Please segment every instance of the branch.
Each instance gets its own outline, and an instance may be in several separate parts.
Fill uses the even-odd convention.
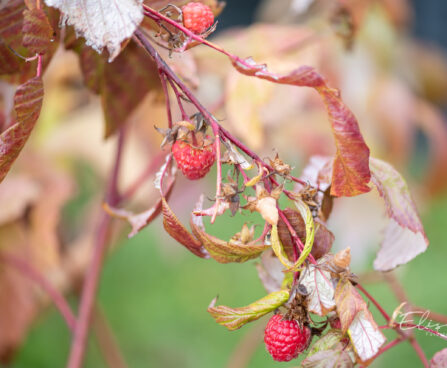
[[[24,260],[12,254],[0,253],[0,261],[12,267],[41,287],[48,295],[64,319],[70,330],[74,330],[76,323],[76,318],[69,304],[64,297],[43,275],[30,264]]]
[[[128,367],[123,357],[116,339],[111,328],[110,327],[102,309],[98,303],[95,303],[93,311],[92,326],[96,336],[99,347],[105,361],[110,368],[126,368]]]
[[[93,251],[93,256],[87,272],[86,278],[84,282],[80,303],[78,321],[75,327],[67,368],[80,368],[83,362],[85,353],[90,321],[95,298],[98,286],[101,271],[109,237],[109,226],[112,219],[103,211],[101,217],[99,224],[95,247]],[[125,131],[122,127],[118,137],[117,148],[114,165],[108,187],[106,198],[106,202],[112,205],[116,205],[119,200],[119,196],[117,188],[117,184],[119,173],[125,136]]]

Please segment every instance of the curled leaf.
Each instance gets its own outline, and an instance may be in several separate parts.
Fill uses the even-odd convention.
[[[283,246],[278,234],[278,229],[276,225],[273,225],[272,228],[271,233],[271,237],[272,249],[275,254],[278,258],[281,263],[289,270],[293,268],[294,264],[294,263],[289,260]]]
[[[256,320],[279,307],[287,301],[289,297],[289,290],[281,290],[269,294],[263,298],[245,307],[237,308],[232,308],[222,305],[217,307],[213,306],[208,308],[208,312],[212,315],[216,322],[226,327],[230,330],[235,330],[240,328],[247,323]]]
[[[268,224],[276,226],[278,222],[279,217],[276,200],[272,197],[268,196],[259,199],[256,203],[256,210],[260,213],[263,218]]]
[[[300,267],[307,258],[311,252],[314,241],[315,231],[315,227],[313,217],[311,212],[308,206],[301,200],[296,200],[295,204],[305,222],[306,236],[306,240],[304,246],[304,248],[301,253],[299,258],[294,266],[295,271],[299,266]]]
[[[179,220],[169,206],[165,198],[161,197],[162,203],[163,225],[168,234],[178,242],[183,245],[194,254],[202,258],[208,257],[202,246],[201,242],[188,231]]]
[[[204,248],[208,251],[209,255],[219,263],[227,263],[234,262],[241,263],[256,258],[265,250],[269,248],[269,245],[261,244],[245,243],[239,240],[232,239],[228,242],[217,238],[206,233],[204,229],[199,226],[191,219],[191,226],[193,233],[202,244]]]
[[[333,165],[331,195],[338,196],[354,196],[370,191],[368,184],[371,177],[369,166],[369,149],[362,136],[355,116],[341,100],[339,91],[329,87],[323,77],[312,67],[303,66],[286,75],[282,75],[271,73],[266,66],[257,64],[250,58],[244,60],[237,58],[230,58],[235,68],[243,74],[267,80],[275,83],[309,87],[313,88],[318,92],[325,103],[331,124],[337,150]]]
[[[159,198],[153,207],[143,212],[136,214],[126,210],[111,207],[106,203],[104,203],[103,207],[106,212],[110,215],[117,218],[123,219],[128,221],[132,228],[132,229],[128,236],[130,239],[151,223],[161,213],[162,207],[162,200],[163,199]],[[172,180],[168,186],[166,192],[166,199],[168,199],[172,191],[174,184],[175,180]]]

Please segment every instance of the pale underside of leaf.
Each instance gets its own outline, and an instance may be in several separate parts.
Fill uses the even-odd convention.
[[[390,218],[381,246],[374,264],[375,269],[382,271],[387,271],[392,269],[399,265],[406,263],[421,253],[425,251],[428,245],[428,240],[425,234],[424,229],[408,187],[404,179],[392,166],[387,163],[371,157],[370,164],[372,172],[372,181],[376,187],[380,195],[384,200],[388,217]]]
[[[362,361],[367,361],[377,354],[381,346],[385,343],[386,339],[373,319],[371,314],[368,310],[364,310],[356,315],[348,330],[348,333],[354,348],[357,354]]]
[[[385,231],[384,237],[381,246],[374,261],[374,269],[381,271],[389,271],[400,265],[405,264],[413,259],[418,255],[424,252],[427,248],[427,240],[421,232],[414,233],[410,229],[401,227],[394,219],[390,219]]]
[[[334,300],[335,290],[332,282],[330,273],[314,265],[310,265],[301,273],[300,284],[305,286],[308,293],[307,300],[309,311],[322,316],[326,315],[330,311],[334,309],[336,305]]]
[[[235,330],[240,328],[247,323],[256,320],[279,307],[287,301],[289,297],[289,290],[281,290],[269,294],[263,298],[245,307],[237,308],[232,308],[225,306],[209,307],[208,312],[215,318],[216,322],[226,327],[230,330]]]
[[[133,33],[143,18],[142,0],[45,0],[45,3],[49,6],[58,8],[62,14],[62,19],[61,24],[73,25],[78,36],[83,36],[86,40],[86,44],[100,53],[106,47],[110,56],[108,61],[112,61],[119,53],[121,49],[121,42],[132,36]]]

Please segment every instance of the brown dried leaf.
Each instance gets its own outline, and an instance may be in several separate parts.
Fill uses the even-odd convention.
[[[193,233],[200,241],[213,259],[220,263],[227,263],[234,262],[241,263],[256,258],[265,250],[270,246],[263,244],[254,244],[250,243],[246,244],[241,241],[233,239],[227,242],[208,234],[191,219],[191,226]]]
[[[29,10],[27,8],[24,12],[24,17],[22,33],[23,33],[23,46],[27,47],[30,52],[35,53],[43,54],[47,52],[50,46],[54,31],[53,30],[46,15],[42,9],[35,9]]]
[[[149,209],[143,212],[136,214],[127,210],[110,207],[107,203],[104,203],[103,207],[106,212],[113,216],[117,218],[123,219],[128,221],[132,228],[131,232],[128,235],[129,238],[133,237],[152,222],[161,213],[162,207],[162,198],[159,198],[155,204]],[[170,194],[172,191],[175,181],[176,180],[172,180],[167,187],[165,196],[166,200],[169,199]]]
[[[305,66],[299,68],[286,75],[280,75],[269,72],[265,65],[258,65],[250,58],[243,60],[236,58],[231,60],[235,68],[243,74],[268,80],[274,83],[311,87],[319,93],[326,106],[335,140],[337,150],[333,165],[331,194],[335,196],[353,196],[371,191],[368,185],[371,177],[369,166],[369,150],[360,132],[356,118],[343,102],[340,97],[339,91],[329,87],[323,77],[311,67]]]
[[[178,219],[169,206],[165,198],[162,196],[162,205],[163,223],[164,227],[168,234],[172,237],[178,242],[183,245],[194,254],[202,258],[208,257],[206,252],[205,252],[201,242],[188,231],[182,224]]]
[[[4,179],[26,142],[39,116],[42,104],[43,96],[43,86],[41,78],[35,77],[19,87],[16,92],[14,99],[17,122],[11,126],[0,135],[0,182]]]
[[[352,322],[358,313],[362,311],[367,310],[367,305],[361,296],[357,291],[350,281],[350,280],[346,278],[342,278],[338,283],[335,292],[335,301],[337,308],[337,313],[341,322],[342,329],[343,333],[346,333]]]

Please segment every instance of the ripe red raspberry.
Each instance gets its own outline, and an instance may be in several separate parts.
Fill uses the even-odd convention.
[[[209,6],[198,2],[191,2],[182,7],[183,19],[183,23],[186,28],[193,32],[197,34],[201,34],[205,32],[214,22],[214,15],[211,10]]]
[[[288,321],[283,319],[282,314],[277,314],[272,316],[267,325],[265,330],[264,341],[268,351],[275,361],[287,362],[295,358],[308,347],[311,339],[311,329],[305,325],[301,330],[296,320]]]
[[[202,178],[207,174],[214,163],[215,159],[215,144],[209,144],[203,147],[195,147],[186,142],[178,140],[172,145],[172,152],[178,166],[186,177],[191,180],[196,180]]]

